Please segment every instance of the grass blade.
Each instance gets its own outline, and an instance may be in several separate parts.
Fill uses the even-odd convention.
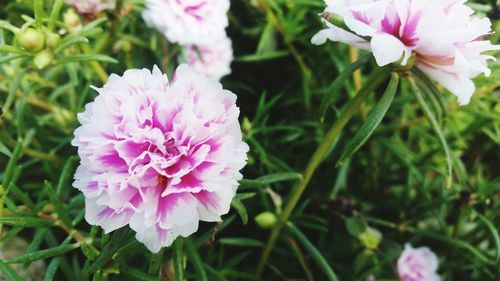
[[[317,264],[330,281],[337,281],[339,280],[333,270],[328,263],[321,253],[310,241],[297,227],[292,224],[293,223],[288,222],[287,225],[289,231],[304,247],[306,249]]]
[[[399,82],[399,75],[396,73],[392,73],[392,76],[388,86],[384,94],[378,103],[370,114],[367,120],[343,151],[342,155],[337,163],[337,167],[342,165],[348,159],[352,157],[368,140],[379,125],[385,116],[394,99]]]

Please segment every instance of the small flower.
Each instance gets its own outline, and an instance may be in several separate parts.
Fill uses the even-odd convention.
[[[90,224],[102,226],[107,233],[128,224],[136,232],[136,236],[151,252],[158,252],[160,248],[168,246],[179,236],[187,237],[197,230],[199,221],[217,222],[229,211],[230,205],[242,176],[239,171],[246,164],[247,144],[243,142],[238,118],[239,112],[234,94],[222,88],[220,84],[196,72],[186,65],[181,65],[176,70],[173,81],[169,83],[166,76],[156,67],[152,71],[135,69],[126,71],[123,76],[111,75],[108,81],[102,88],[96,89],[99,93],[94,102],[87,104],[84,112],[77,115],[82,127],[77,128],[72,144],[78,147],[81,163],[75,175],[74,187],[82,191],[86,199],[86,219]]]
[[[201,45],[210,44],[225,37],[226,36],[225,29],[228,25],[227,13],[230,6],[230,0],[146,0],[146,8],[143,13],[143,17],[146,22],[164,34],[167,39],[171,42],[186,45],[190,44]]]
[[[114,1],[92,0],[65,0],[66,3],[74,7],[78,13],[82,14],[83,15],[94,15],[107,9],[111,9],[115,7]]]
[[[399,275],[400,281],[439,281],[441,280],[439,276],[436,272],[438,268],[438,259],[436,255],[427,247],[423,247],[415,249],[410,245],[406,244],[403,252],[399,258],[397,263],[397,267]]]
[[[341,17],[350,32],[336,26],[324,19],[328,29],[322,30],[311,39],[313,44],[323,44],[327,40],[343,42],[359,48],[371,50],[379,66],[401,61],[405,66],[412,53],[416,53],[416,66],[429,76],[441,84],[458,97],[459,104],[468,104],[475,90],[475,86],[471,79],[481,73],[490,76],[490,70],[487,66],[487,61],[495,58],[482,53],[493,50],[500,50],[500,46],[492,44],[482,38],[491,33],[491,21],[486,18],[480,19],[470,17],[475,12],[465,5],[463,0],[422,0],[418,1],[406,0],[324,0],[328,4],[324,14],[333,14]]]
[[[190,45],[185,48],[185,56],[181,58],[181,62],[185,62],[197,71],[206,75],[210,78],[215,80],[219,80],[224,76],[230,74],[231,70],[230,66],[233,59],[233,54],[231,40],[225,37],[209,45]]]

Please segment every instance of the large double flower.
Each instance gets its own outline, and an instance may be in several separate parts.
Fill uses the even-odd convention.
[[[327,28],[321,31],[312,38],[313,44],[323,44],[327,40],[343,42],[359,48],[371,50],[379,66],[399,62],[405,66],[413,52],[416,56],[416,66],[457,96],[460,104],[467,104],[476,89],[471,79],[481,73],[489,75],[490,71],[487,65],[487,60],[495,58],[482,53],[487,51],[498,50],[500,46],[493,45],[482,38],[491,33],[491,21],[486,18],[480,19],[471,17],[475,12],[464,4],[465,0],[325,0],[327,7],[324,11],[326,15],[339,16],[345,24],[345,28],[338,27],[325,19]]]

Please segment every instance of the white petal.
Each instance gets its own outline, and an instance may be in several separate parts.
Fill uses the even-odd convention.
[[[85,218],[88,223],[92,225],[97,225],[102,227],[105,231],[105,233],[108,233],[124,226],[129,223],[129,221],[132,216],[132,210],[125,210],[119,213],[117,213],[113,210],[105,206],[97,205],[93,199],[86,199],[85,204]]]
[[[393,36],[385,33],[378,33],[371,39],[371,48],[377,63],[379,66],[383,66],[399,61],[403,55],[405,51],[405,46],[400,40]]]

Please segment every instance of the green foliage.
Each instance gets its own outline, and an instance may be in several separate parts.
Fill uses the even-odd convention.
[[[500,63],[491,63],[492,77],[479,76],[475,81],[477,90],[469,106],[458,106],[455,98],[416,69],[400,74],[389,83],[389,70],[379,71],[370,55],[343,45],[334,43],[319,47],[311,44],[310,39],[322,26],[318,15],[324,8],[323,0],[231,0],[229,33],[236,53],[231,74],[222,80],[223,86],[237,94],[244,140],[250,145],[248,164],[230,212],[220,223],[201,223],[197,233],[154,255],[135,239],[127,227],[108,233],[84,221],[85,203],[84,196],[70,185],[79,159],[70,141],[78,124],[77,115],[97,95],[89,86],[101,86],[112,72],[122,74],[125,69],[158,66],[170,75],[176,65],[180,47],[166,43],[161,34],[146,26],[141,17],[143,0],[117,0],[117,8],[94,15],[79,16],[62,0],[13,0],[0,2],[0,247],[19,237],[29,242],[16,256],[0,260],[0,273],[14,281],[23,280],[13,265],[27,266],[39,260],[44,260],[46,270],[43,280],[201,280],[344,280],[365,281],[371,274],[378,280],[398,280],[394,265],[405,243],[432,248],[439,255],[441,280],[500,280]],[[469,1],[474,9],[491,17],[496,31],[489,39],[498,43],[500,38],[498,1]],[[285,227],[278,234],[260,278],[254,273],[271,230],[280,225]],[[309,176],[303,172],[318,146],[322,149],[315,159],[316,172]],[[298,189],[304,183],[303,194],[290,206]],[[340,123],[333,133],[328,128]],[[325,138],[331,141],[320,147]]]

